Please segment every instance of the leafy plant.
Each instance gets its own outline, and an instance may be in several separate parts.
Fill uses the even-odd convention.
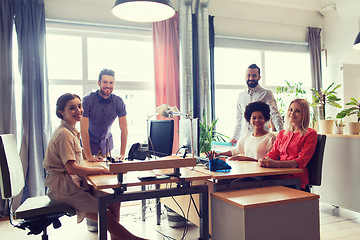
[[[344,118],[345,116],[349,116],[355,114],[357,117],[357,122],[360,122],[360,99],[359,101],[354,98],[349,98],[352,100],[344,105],[352,106],[354,106],[347,109],[342,110],[342,111],[337,114],[336,118]]]
[[[306,92],[302,87],[302,82],[290,82],[286,80],[285,79],[286,86],[279,86],[275,89],[277,90],[276,95],[277,95],[276,99],[279,106],[279,111],[282,116],[285,116],[286,112],[287,112],[288,102],[296,98],[304,98],[306,94]]]
[[[311,105],[311,106],[316,107],[318,107],[320,120],[321,119],[322,120],[326,119],[326,105],[328,104],[337,108],[341,108],[341,106],[337,102],[342,100],[335,95],[338,94],[334,91],[340,87],[341,87],[341,84],[337,85],[338,86],[333,87],[334,83],[333,83],[329,85],[329,86],[326,90],[320,89],[320,91],[318,91],[314,89],[309,89],[314,93],[313,97],[313,101]]]
[[[335,120],[335,126],[340,127],[344,127],[345,125],[345,123],[341,120],[343,119],[339,120]]]
[[[218,118],[211,123],[211,125],[207,125],[205,119],[204,122],[199,121],[200,129],[199,144],[200,152],[202,153],[206,151],[207,152],[211,150],[211,142],[213,141],[226,142],[225,138],[231,139],[230,138],[216,131],[215,132],[215,127],[218,120]]]

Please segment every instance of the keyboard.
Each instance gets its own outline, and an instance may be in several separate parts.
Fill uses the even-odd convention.
[[[196,157],[196,163],[199,163],[204,164],[210,161],[209,160],[207,157]]]
[[[155,176],[142,176],[137,178],[141,181],[148,181],[155,180],[158,178]]]

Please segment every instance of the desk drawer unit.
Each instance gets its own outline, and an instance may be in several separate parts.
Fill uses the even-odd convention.
[[[268,187],[213,193],[211,195],[212,229],[212,240],[260,240],[264,239],[269,240],[320,240],[319,221],[319,197],[318,195],[280,186]]]

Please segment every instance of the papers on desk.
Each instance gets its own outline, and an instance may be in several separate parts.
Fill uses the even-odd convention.
[[[216,152],[224,152],[229,150],[233,148],[233,147],[230,142],[222,142],[212,141],[211,144],[211,150],[215,151]]]

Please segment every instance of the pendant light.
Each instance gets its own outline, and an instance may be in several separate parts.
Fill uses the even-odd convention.
[[[353,49],[360,50],[360,32],[359,32],[354,42]]]
[[[115,4],[111,11],[117,17],[124,20],[138,22],[153,22],[162,21],[171,18],[175,14],[175,10],[171,5],[170,0],[116,0]]]

